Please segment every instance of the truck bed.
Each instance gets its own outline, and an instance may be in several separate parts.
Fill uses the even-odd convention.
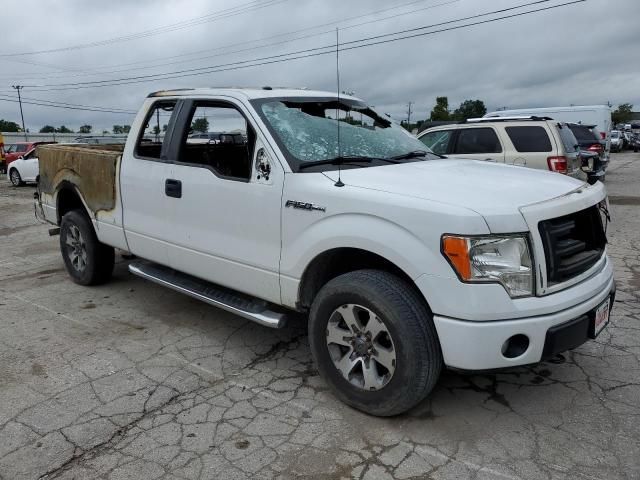
[[[101,210],[113,210],[116,203],[116,171],[125,145],[44,145],[36,148],[39,161],[39,188],[41,193],[53,196],[67,181],[76,187],[89,208],[94,214]]]

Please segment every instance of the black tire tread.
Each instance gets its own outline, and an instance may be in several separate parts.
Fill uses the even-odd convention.
[[[89,270],[86,275],[79,276],[72,267],[68,265],[66,256],[64,252],[63,235],[60,235],[60,247],[67,270],[74,282],[83,285],[90,286],[103,284],[110,280],[113,271],[115,260],[115,252],[114,248],[99,242],[90,219],[83,210],[76,209],[68,212],[63,216],[61,223],[61,229],[64,229],[66,223],[69,222],[75,223],[81,230],[87,244],[91,244],[90,248],[91,252],[88,251],[89,261],[93,265],[88,265]]]
[[[422,344],[420,363],[423,365],[411,374],[415,380],[410,389],[396,399],[394,403],[379,407],[369,406],[365,409],[351,401],[344,392],[336,391],[337,395],[346,403],[372,414],[380,416],[392,416],[402,413],[414,406],[426,397],[436,384],[443,366],[443,361],[437,333],[432,320],[432,315],[421,295],[416,291],[415,287],[392,273],[378,270],[358,270],[338,276],[330,281],[320,290],[312,306],[311,315],[317,311],[318,305],[325,298],[335,292],[344,293],[355,286],[375,291],[379,299],[387,303],[406,321],[406,325],[411,332],[411,338],[418,339]]]

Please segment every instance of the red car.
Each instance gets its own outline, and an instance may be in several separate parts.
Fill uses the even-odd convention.
[[[5,157],[6,167],[8,167],[10,163],[27,153],[37,146],[45,144],[57,143],[58,142],[42,141],[37,142],[18,142],[11,144],[5,144]]]

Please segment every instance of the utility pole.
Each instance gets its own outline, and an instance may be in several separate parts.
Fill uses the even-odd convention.
[[[25,141],[28,141],[27,132],[25,126],[25,125],[22,106],[21,99],[20,90],[25,87],[23,86],[18,85],[14,85],[11,87],[17,90],[19,102],[21,117],[22,122],[22,126],[25,138]]]
[[[408,102],[407,119],[407,129],[411,128],[410,127],[410,122],[412,110],[412,106],[413,102],[409,101],[411,102]]]

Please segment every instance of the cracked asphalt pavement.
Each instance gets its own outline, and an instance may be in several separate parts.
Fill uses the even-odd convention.
[[[640,479],[640,153],[613,154],[606,181],[614,220],[609,229],[609,253],[615,264],[618,290],[610,324],[597,339],[543,364],[491,374],[467,375],[446,371],[430,398],[405,415],[386,419],[374,418],[350,409],[334,398],[316,372],[310,358],[304,318],[296,318],[283,330],[270,330],[128,274],[126,260],[118,257],[113,282],[100,287],[84,288],[69,281],[58,250],[58,237],[48,237],[47,228],[34,220],[31,187],[14,188],[2,177],[0,190],[0,479],[240,479],[249,478],[410,479]]]

